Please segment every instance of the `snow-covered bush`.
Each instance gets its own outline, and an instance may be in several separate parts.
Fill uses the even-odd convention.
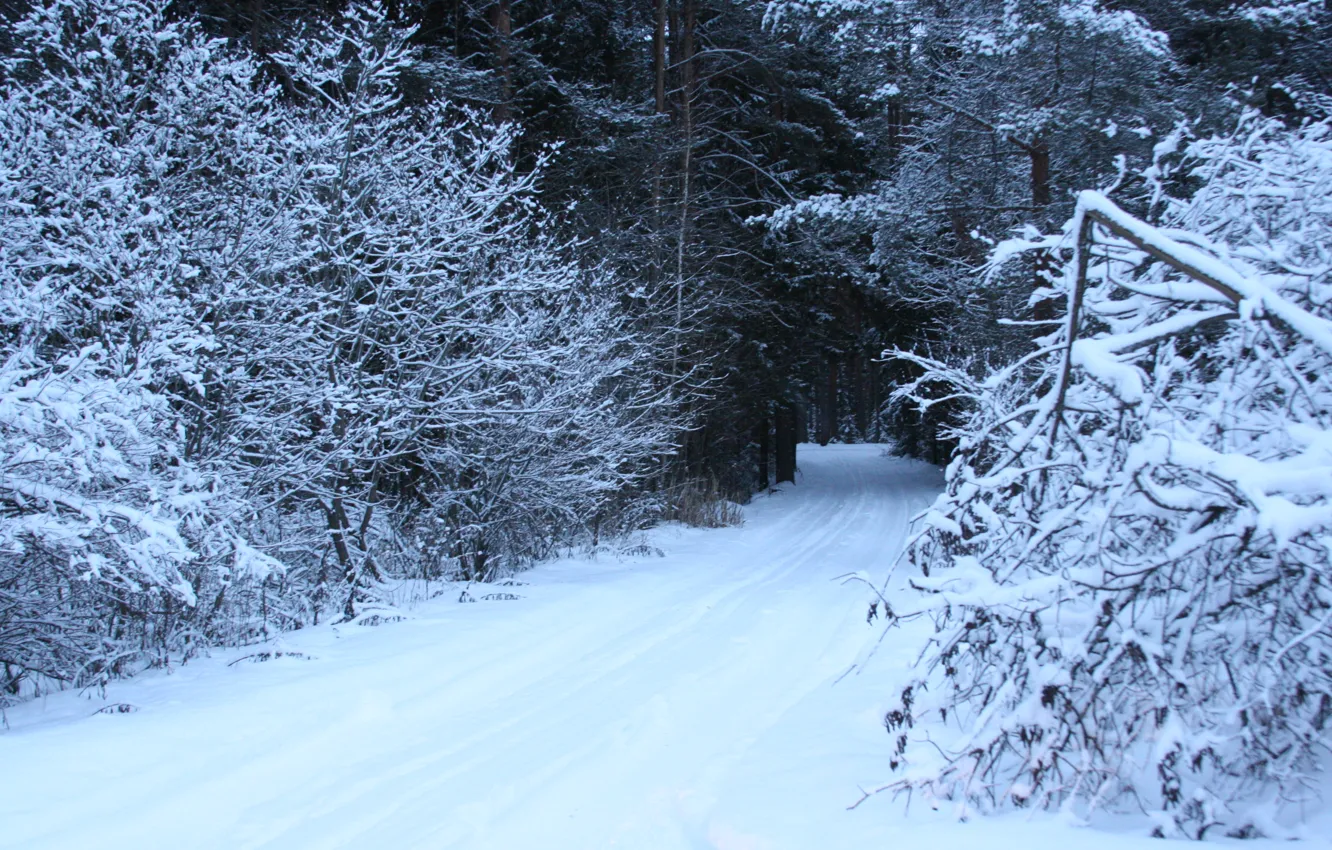
[[[943,493],[904,556],[936,632],[913,680],[885,721],[898,743],[899,787],[957,801],[964,811],[1007,806],[1063,807],[1080,814],[1128,800],[1152,815],[1160,835],[1275,834],[1294,803],[1309,798],[1312,778],[1332,736],[1332,589],[1328,579],[1332,521],[1332,126],[1318,122],[1293,131],[1252,116],[1233,135],[1181,144],[1181,133],[1160,146],[1149,179],[1160,221],[1151,228],[1097,193],[1084,193],[1063,235],[1014,241],[999,248],[996,265],[1025,250],[1055,250],[1065,258],[1064,274],[1033,299],[1060,298],[1068,317],[1024,358],[979,378],[934,362],[904,396],[937,399],[939,385],[971,405]],[[1199,186],[1189,197],[1170,197],[1166,185]]]
[[[541,169],[516,167],[513,132],[438,98],[405,104],[400,87],[416,56],[408,31],[391,27],[382,12],[363,6],[302,33],[262,61],[140,0],[49,0],[15,25],[0,84],[0,475],[0,700],[27,696],[42,684],[95,682],[209,643],[247,641],[336,612],[352,616],[381,579],[409,576],[486,578],[575,542],[591,529],[615,529],[638,483],[678,430],[677,404],[649,365],[659,359],[665,326],[604,272],[585,264],[533,197]]]
[[[287,150],[276,209],[261,218],[282,221],[282,242],[262,233],[283,261],[269,260],[230,291],[218,318],[227,364],[220,381],[236,388],[215,411],[214,445],[244,457],[247,489],[290,518],[284,536],[310,540],[304,559],[323,595],[350,615],[404,544],[432,563],[425,572],[483,579],[546,553],[554,541],[569,543],[593,520],[605,495],[632,483],[668,443],[672,419],[641,368],[652,351],[653,335],[634,336],[612,279],[586,267],[534,201],[541,167],[517,169],[513,131],[442,101],[411,109],[402,106],[401,80],[416,58],[409,31],[389,27],[380,10],[353,8],[337,25],[307,32],[287,51],[274,54],[294,89],[282,125]]]
[[[146,653],[191,640],[191,631],[176,614],[196,604],[196,580],[226,581],[234,569],[268,572],[277,565],[245,546],[226,519],[225,489],[188,459],[170,397],[196,388],[213,341],[191,293],[202,268],[191,238],[205,170],[219,161],[224,139],[252,112],[254,66],[227,54],[192,27],[169,23],[154,3],[58,1],[36,9],[15,26],[16,49],[4,62],[0,91],[0,499],[0,656],[6,665],[0,683],[9,697],[30,693],[43,682],[92,683],[141,661]]]

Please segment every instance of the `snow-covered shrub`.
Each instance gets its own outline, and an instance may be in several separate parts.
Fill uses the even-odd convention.
[[[930,383],[971,404],[943,493],[904,556],[936,632],[913,681],[884,721],[898,742],[899,787],[957,801],[964,811],[1005,806],[1063,807],[1083,815],[1109,804],[1131,802],[1151,814],[1160,835],[1277,833],[1288,805],[1308,798],[1317,763],[1332,737],[1332,548],[1332,126],[1318,122],[1293,131],[1251,116],[1231,137],[1162,144],[1147,181],[1156,188],[1157,227],[1148,227],[1096,193],[1085,193],[1062,235],[1001,245],[996,264],[1026,249],[1057,250],[1065,259],[1065,273],[1033,299],[1063,298],[1068,318],[1023,358],[979,379],[934,362],[904,396],[938,398]],[[1188,197],[1169,197],[1166,184],[1201,186]]]
[[[219,582],[255,566],[266,575],[276,564],[247,547],[223,517],[228,507],[220,484],[188,459],[172,396],[196,388],[214,342],[193,296],[201,270],[194,226],[205,167],[219,161],[214,151],[252,110],[254,68],[187,26],[168,23],[155,3],[58,1],[36,9],[16,26],[17,48],[4,62],[0,98],[0,630],[1,685],[9,697],[29,693],[42,682],[92,683],[141,661],[146,654],[191,639],[179,613],[197,604],[196,581]]]
[[[416,56],[408,31],[389,26],[380,10],[357,6],[336,24],[307,32],[286,51],[273,54],[293,88],[281,133],[287,148],[274,197],[282,202],[260,218],[281,223],[282,235],[262,234],[277,256],[232,288],[217,314],[226,365],[218,380],[233,387],[214,412],[213,446],[245,457],[236,468],[250,492],[287,518],[285,535],[310,541],[300,559],[326,599],[350,614],[405,545],[433,563],[424,572],[482,579],[547,553],[553,541],[568,542],[592,522],[607,495],[632,483],[670,439],[669,409],[642,374],[654,337],[634,335],[612,278],[584,266],[534,200],[543,157],[525,171],[515,165],[513,131],[443,101],[406,109],[400,87]]]
[[[667,325],[608,272],[586,264],[535,200],[540,168],[517,167],[513,132],[438,97],[406,103],[401,88],[418,57],[409,32],[390,25],[382,11],[360,6],[299,34],[262,61],[140,0],[48,0],[15,25],[0,84],[0,538],[0,698],[23,697],[43,683],[91,683],[202,644],[245,641],[316,620],[325,611],[353,616],[384,578],[490,577],[596,534],[627,530],[637,487],[679,430],[679,403],[657,369]]]

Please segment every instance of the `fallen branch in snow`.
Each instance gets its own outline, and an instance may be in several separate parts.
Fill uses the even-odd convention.
[[[1060,807],[1085,815],[1114,802],[1146,811],[1160,835],[1282,834],[1277,814],[1310,798],[1317,761],[1332,743],[1332,398],[1332,260],[1324,250],[1332,237],[1332,130],[1326,123],[1292,132],[1254,118],[1244,145],[1209,139],[1189,149],[1204,188],[1167,209],[1167,228],[1147,225],[1096,193],[1083,193],[1064,237],[1065,272],[1051,293],[1067,303],[1065,322],[1030,355],[981,380],[935,364],[900,396],[922,398],[921,383],[945,382],[972,405],[946,487],[904,555],[936,627],[934,642],[884,723],[896,737],[898,780],[878,790],[913,789],[957,803],[960,813],[1006,806]],[[1029,240],[1030,250],[1050,250],[1056,239]],[[1004,258],[1024,250],[1012,242],[999,248]]]

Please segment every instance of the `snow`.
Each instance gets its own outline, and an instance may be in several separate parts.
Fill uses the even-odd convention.
[[[933,467],[883,456],[878,445],[801,447],[802,482],[748,505],[744,527],[718,530],[662,529],[651,540],[667,557],[560,561],[520,576],[519,600],[457,604],[458,591],[420,606],[408,620],[375,627],[318,627],[287,635],[276,645],[227,651],[173,670],[110,685],[104,695],[63,693],[9,710],[10,731],[0,734],[0,846],[42,848],[135,847],[570,847],[815,847],[831,829],[865,829],[887,835],[892,825],[869,807],[845,812],[860,796],[855,783],[885,777],[888,739],[873,708],[883,684],[870,676],[843,675],[880,631],[867,625],[865,586],[836,580],[857,570],[881,577],[896,555],[910,517],[929,502],[942,480]],[[94,714],[104,705],[135,705],[134,713]],[[262,651],[285,653],[262,663],[240,659]]]
[[[1260,281],[1244,276],[1224,262],[1189,245],[1182,244],[1165,235],[1159,228],[1149,226],[1125,213],[1101,194],[1093,191],[1084,191],[1078,194],[1078,210],[1095,212],[1157,251],[1176,258],[1230,289],[1247,302],[1258,305],[1302,334],[1328,353],[1332,353],[1332,323],[1289,302]]]
[[[105,694],[60,693],[10,710],[0,742],[0,846],[11,848],[556,848],[771,850],[927,846],[932,850],[1004,847],[1127,850],[1161,846],[1135,832],[1080,829],[1054,815],[1008,815],[961,823],[949,807],[934,812],[917,800],[907,815],[888,795],[861,796],[888,779],[891,738],[880,725],[886,699],[919,650],[918,634],[866,625],[866,586],[842,576],[883,577],[898,552],[911,519],[942,484],[937,468],[884,455],[877,445],[800,449],[801,482],[747,505],[744,527],[716,530],[661,528],[649,539],[666,557],[558,561],[523,575],[514,601],[457,604],[457,591],[419,606],[410,618],[376,627],[319,627],[109,686]],[[125,703],[136,711],[95,713]]]

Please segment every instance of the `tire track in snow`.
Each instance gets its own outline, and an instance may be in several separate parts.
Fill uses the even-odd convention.
[[[705,616],[730,621],[737,606],[754,592],[785,579],[854,523],[861,521],[868,495],[858,469],[852,468],[856,486],[838,490],[835,499],[823,501],[785,536],[800,541],[789,553],[768,563],[766,574],[756,571],[749,577],[695,601],[695,612],[679,620],[662,615],[628,635],[613,633],[603,637],[602,648],[579,661],[588,671],[562,690],[565,703],[576,694],[609,679],[652,650],[693,630]],[[359,787],[338,795],[336,803],[306,814],[319,816],[354,807],[356,799],[392,779],[403,779],[457,757],[463,750],[492,745],[499,735],[527,725],[545,710],[535,709],[517,713],[496,724],[475,731],[458,745],[416,760],[381,781],[356,783]],[[556,735],[568,722],[567,715],[546,716],[538,727],[528,727],[523,739],[506,744],[502,753],[483,751],[414,787],[409,800],[392,800],[383,818],[369,821],[360,827],[368,832],[379,827],[380,823],[415,800],[429,798],[454,779],[501,755],[522,749],[527,738]],[[516,787],[508,786],[501,795],[519,805],[526,792],[573,763],[603,750],[607,739],[615,736],[616,726],[609,731],[560,755],[548,769],[537,770]],[[344,823],[343,840],[326,846],[348,846],[360,841],[360,830],[348,830]],[[645,635],[627,648],[617,647],[620,640],[641,634]],[[721,660],[699,677],[711,674],[727,665]],[[646,705],[659,705],[659,691],[648,698]],[[539,691],[544,678],[525,690]],[[523,703],[524,692],[507,695]],[[772,547],[774,540],[763,543],[764,549]],[[849,496],[856,497],[852,505],[846,503]]]

